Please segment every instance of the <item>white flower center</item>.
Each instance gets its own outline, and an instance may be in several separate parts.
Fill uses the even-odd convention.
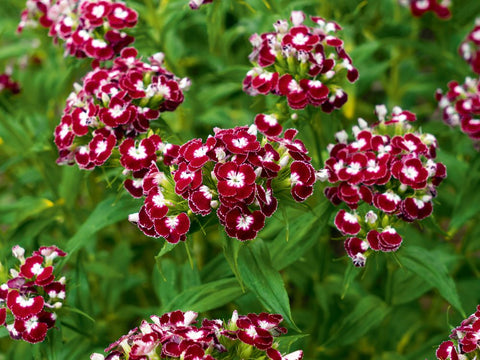
[[[15,302],[23,308],[32,306],[34,302],[34,299],[32,298],[26,298],[22,296],[18,296]]]
[[[167,217],[166,223],[167,227],[168,227],[173,230],[174,229],[175,229],[179,222],[178,218],[176,217],[169,217],[168,219]]]
[[[303,45],[307,42],[309,38],[303,34],[301,33],[297,34],[296,34],[294,38],[292,40],[293,43],[297,45]]]
[[[115,105],[113,108],[109,109],[109,112],[112,117],[117,118],[123,115],[124,111],[123,107],[119,105]]]
[[[355,215],[354,215],[350,213],[345,213],[344,216],[344,220],[352,224],[354,224],[358,223],[358,221]]]
[[[128,12],[127,11],[120,8],[116,8],[114,12],[114,16],[119,19],[121,19],[123,20],[127,18],[128,14]]]
[[[105,141],[100,141],[97,145],[95,151],[96,154],[98,155],[106,151],[107,147],[107,142]]]
[[[248,145],[248,140],[246,138],[242,137],[241,138],[235,139],[232,141],[234,145],[235,146],[239,148],[243,148]]]
[[[243,173],[232,171],[230,171],[227,176],[227,183],[230,187],[234,187],[239,188],[243,187],[245,183],[245,176]]]
[[[162,194],[158,194],[152,197],[152,201],[156,207],[160,208],[165,206],[166,204],[166,202],[164,197]]]
[[[144,146],[140,144],[138,148],[132,147],[128,150],[128,155],[133,158],[137,160],[145,159],[147,156],[146,150]]]
[[[298,83],[294,80],[291,80],[288,85],[288,88],[289,92],[293,92],[298,93],[302,91],[302,89]]]
[[[253,222],[254,222],[253,216],[245,215],[241,215],[237,220],[237,229],[248,230]]]
[[[348,174],[354,175],[360,172],[362,167],[360,163],[356,162],[348,165],[347,170],[346,170]]]
[[[61,130],[59,134],[60,138],[63,139],[70,133],[70,128],[67,124],[63,124]]]
[[[418,171],[412,166],[407,166],[402,169],[402,173],[409,179],[414,180],[416,179],[418,175]]]
[[[275,116],[271,115],[266,115],[264,116],[264,120],[268,125],[273,126],[274,126],[279,123],[278,122]]]
[[[43,266],[42,268],[41,264],[36,263],[32,266],[31,271],[33,274],[38,275],[42,273],[43,271]]]
[[[199,158],[205,156],[208,150],[209,149],[205,146],[202,146],[194,151],[194,156],[195,158]]]
[[[102,17],[105,11],[105,7],[102,5],[96,5],[98,6],[94,6],[92,12],[93,15],[98,18]]]

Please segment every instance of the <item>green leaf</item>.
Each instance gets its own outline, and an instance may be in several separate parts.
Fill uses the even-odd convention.
[[[0,338],[6,337],[9,336],[9,332],[8,331],[5,327],[1,327],[0,330]]]
[[[232,301],[242,295],[242,291],[236,279],[230,278],[211,282],[185,290],[162,308],[162,312],[167,312],[177,310],[177,309],[185,311],[190,310],[199,312],[203,312],[220,307]]]
[[[128,197],[117,199],[118,198],[113,196],[107,198],[98,204],[94,211],[90,215],[77,232],[67,243],[66,250],[68,254],[67,257],[71,256],[75,252],[82,247],[86,245],[97,232],[107,226],[115,223],[121,220],[127,220],[129,214],[136,212],[140,208],[138,200]]]
[[[333,334],[327,342],[327,344],[333,343],[337,346],[342,346],[350,344],[356,341],[372,329],[379,326],[385,317],[389,313],[390,309],[382,300],[375,296],[369,295],[361,299],[350,313],[344,318],[336,332]]]
[[[464,317],[466,316],[461,304],[460,298],[457,291],[456,286],[452,278],[448,273],[447,269],[443,263],[439,262],[439,258],[424,248],[412,246],[405,246],[399,254],[399,259],[402,265],[407,269],[413,272],[423,279],[438,290],[442,297],[458,310]]]
[[[244,285],[238,267],[238,257],[239,253],[242,243],[236,239],[229,238],[223,231],[221,231],[223,242],[223,251],[226,259],[232,271],[239,282],[243,292],[245,292]]]
[[[330,208],[329,201],[323,196],[318,205],[310,211],[308,211],[299,216],[287,216],[286,221],[293,220],[289,224],[287,233],[286,227],[277,235],[273,242],[269,243],[269,248],[272,258],[275,259],[273,266],[278,270],[283,269],[297,260],[310,248],[319,241],[319,236],[321,235],[328,220],[328,216],[324,216],[326,211]]]
[[[255,293],[257,297],[264,307],[270,312],[281,314],[287,323],[299,331],[293,320],[291,313],[289,299],[282,277],[274,267],[271,260],[270,254],[266,245],[261,239],[257,239],[246,246],[242,247],[238,258],[239,270],[242,278],[246,286]]]

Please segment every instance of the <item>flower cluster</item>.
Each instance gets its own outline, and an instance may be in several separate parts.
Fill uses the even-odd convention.
[[[465,61],[470,65],[473,72],[480,74],[480,18],[477,18],[475,22],[475,26],[465,38],[461,44],[459,48],[459,52]]]
[[[189,3],[189,5],[192,10],[196,10],[201,6],[205,4],[211,3],[214,1],[212,0],[190,0]]]
[[[399,2],[402,6],[409,7],[411,12],[414,16],[419,17],[423,15],[427,12],[434,12],[439,18],[443,19],[447,19],[451,17],[451,13],[449,8],[451,4],[451,0],[399,0]]]
[[[151,316],[152,323],[143,320],[140,326],[132,330],[105,349],[107,356],[96,353],[91,355],[90,360],[158,359],[160,358],[171,359],[198,360],[210,360],[231,358],[252,359],[291,360],[301,360],[304,353],[300,350],[283,356],[277,349],[278,345],[274,338],[288,331],[279,325],[283,319],[281,315],[264,313],[239,316],[235,310],[232,317],[226,324],[221,320],[214,320],[204,319],[200,326],[195,326],[197,313],[190,311],[174,311],[160,316]]]
[[[20,91],[20,87],[18,83],[12,79],[10,75],[7,73],[2,73],[4,74],[0,74],[0,94],[4,91],[8,91],[12,93],[13,94],[18,94]]]
[[[480,349],[478,340],[480,337],[480,305],[478,305],[475,313],[471,315],[466,319],[462,321],[461,325],[453,329],[450,337],[453,341],[449,340],[442,343],[437,349],[436,354],[437,359],[442,360],[476,359],[477,359],[480,354]]]
[[[351,82],[355,82],[358,77],[358,71],[352,64],[352,60],[345,50],[343,41],[334,34],[342,28],[334,22],[328,22],[319,17],[310,17],[315,25],[311,27],[304,25],[305,15],[302,11],[293,11],[290,19],[293,27],[285,20],[279,20],[274,24],[275,32],[251,35],[250,40],[253,46],[253,50],[249,57],[254,66],[247,74],[243,82],[243,88],[246,93],[253,96],[260,94],[266,95],[270,94],[285,96],[289,106],[293,109],[303,109],[309,104],[316,107],[321,106],[323,111],[330,112],[340,107],[346,102],[348,97],[339,84],[342,80],[341,72],[345,69],[347,78]]]
[[[180,146],[162,143],[156,134],[136,144],[128,139],[120,146],[121,161],[127,169],[132,171],[132,178],[127,180],[125,185],[132,195],[138,197],[145,196],[145,203],[137,214],[129,216],[147,236],[162,236],[168,241],[174,243],[184,239],[190,225],[189,217],[196,215],[206,216],[215,209],[220,222],[229,236],[242,240],[252,240],[264,226],[266,217],[270,217],[276,210],[278,201],[274,194],[289,192],[295,201],[302,202],[312,194],[315,181],[315,172],[303,142],[295,138],[297,130],[288,128],[281,137],[282,129],[274,115],[258,114],[255,120],[255,125],[225,129],[214,129],[215,133],[204,142],[200,139],[193,139]],[[149,166],[159,150],[162,161],[160,170],[154,162]],[[258,133],[262,134],[261,139],[257,139]],[[141,160],[138,154],[142,154]]]
[[[19,269],[11,269],[10,274],[12,278],[0,286],[0,326],[4,324],[12,339],[22,339],[31,343],[37,343],[43,341],[48,330],[54,326],[56,319],[55,311],[61,307],[65,297],[65,278],[56,279],[53,273],[52,261],[57,257],[64,257],[66,253],[54,246],[42,247],[28,258],[24,258],[25,250],[17,245],[12,248],[13,255],[21,262]]]
[[[348,142],[345,130],[337,135],[339,143],[330,147],[330,158],[326,160],[324,169],[319,171],[318,176],[334,185],[325,189],[326,196],[335,205],[345,203],[352,211],[340,210],[335,217],[335,225],[343,235],[348,237],[344,244],[347,252],[356,266],[363,266],[368,255],[367,250],[396,251],[401,244],[402,239],[393,226],[400,220],[410,222],[426,218],[432,213],[433,207],[432,200],[437,194],[436,188],[446,176],[446,167],[441,163],[435,162],[437,142],[432,134],[421,134],[413,130],[409,123],[416,120],[416,116],[410,112],[394,108],[390,117],[386,118],[387,112],[385,106],[377,106],[376,111],[379,121],[370,128],[362,118],[353,130],[355,138],[354,142]]]
[[[67,101],[60,124],[55,128],[55,142],[59,151],[58,163],[71,165],[77,163],[80,168],[89,169],[103,164],[110,156],[115,145],[124,138],[134,138],[140,133],[146,132],[150,127],[150,121],[157,119],[162,112],[175,110],[184,100],[183,91],[189,86],[189,80],[185,78],[180,80],[173,74],[163,68],[163,54],[158,53],[149,58],[150,64],[137,59],[137,51],[133,48],[126,48],[121,51],[121,56],[115,59],[111,68],[98,67],[87,74],[83,79],[83,86],[76,84],[75,91],[71,93]]]
[[[138,16],[137,12],[126,6],[124,2],[116,0],[27,0],[26,9],[22,12],[21,21],[17,29],[20,33],[25,26],[41,26],[49,29],[49,36],[53,37],[55,41],[62,40],[65,44],[65,53],[79,58],[88,57],[102,61],[111,59],[124,48],[133,42],[134,38],[121,30],[134,27],[137,22]]]
[[[467,77],[465,81],[462,85],[455,81],[451,81],[448,85],[448,90],[445,95],[439,88],[436,93],[436,98],[442,111],[443,119],[445,123],[451,126],[460,126],[462,131],[468,135],[472,139],[476,141],[480,140],[480,84],[479,79],[473,79]]]

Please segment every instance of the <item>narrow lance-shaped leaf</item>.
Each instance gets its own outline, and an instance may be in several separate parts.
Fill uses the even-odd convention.
[[[298,330],[291,315],[290,305],[288,295],[282,277],[273,265],[267,246],[260,238],[241,248],[238,259],[239,270],[243,281],[247,287],[255,293],[258,299],[269,312],[278,313],[282,315],[287,323]]]
[[[461,304],[460,298],[457,291],[456,286],[452,278],[448,273],[447,269],[443,263],[439,263],[438,258],[426,249],[419,247],[412,246],[403,248],[399,256],[400,262],[404,267],[413,272],[423,279],[428,283],[437,288],[442,297],[458,310],[464,317],[466,316]]]

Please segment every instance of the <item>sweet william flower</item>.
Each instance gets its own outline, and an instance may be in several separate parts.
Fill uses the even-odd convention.
[[[346,72],[347,81],[354,82],[358,79],[358,70],[352,65],[352,60],[345,50],[343,41],[332,34],[341,29],[337,24],[318,17],[310,17],[315,26],[308,26],[304,24],[306,17],[302,11],[293,11],[290,19],[293,26],[290,27],[287,20],[279,20],[274,24],[275,32],[251,35],[250,39],[253,49],[249,57],[254,66],[246,75],[243,82],[243,90],[251,96],[273,94],[285,97],[289,106],[295,110],[302,110],[308,105],[319,107],[325,112],[330,112],[342,106],[347,100],[348,96],[340,87],[341,72]]]
[[[377,106],[375,112],[379,120],[370,127],[363,118],[359,120],[359,125],[353,128],[354,141],[349,141],[346,131],[337,136],[337,144],[329,146],[330,157],[325,161],[325,168],[321,169],[323,181],[327,181],[333,186],[325,187],[324,195],[335,205],[346,204],[354,213],[343,210],[338,211],[334,224],[346,238],[345,248],[356,266],[363,266],[367,257],[373,252],[367,249],[386,252],[397,251],[403,240],[396,230],[398,223],[421,220],[431,215],[433,210],[433,198],[437,195],[436,188],[446,176],[446,165],[435,162],[437,142],[433,135],[417,132],[411,124],[415,121],[415,114],[397,107],[393,109],[390,117],[385,106]],[[357,251],[359,244],[357,239],[363,241],[364,252]]]
[[[229,321],[203,319],[199,325],[196,320],[198,314],[193,312],[174,311],[160,316],[151,315],[152,322],[142,321],[141,325],[120,338],[105,349],[106,356],[96,353],[91,355],[90,360],[134,359],[155,358],[159,357],[171,359],[196,360],[213,360],[226,357],[231,358],[267,359],[276,360],[302,360],[304,351],[298,350],[284,356],[278,349],[277,337],[287,332],[280,324],[282,320],[281,315],[264,313],[258,314],[239,315],[235,310]]]
[[[61,307],[65,297],[65,277],[56,281],[52,264],[55,258],[66,256],[65,252],[54,246],[41,247],[30,256],[26,258],[24,249],[17,245],[12,248],[13,255],[20,261],[20,272],[13,269],[10,271],[12,278],[5,283],[0,285],[0,326],[5,326],[12,339],[23,340],[32,343],[42,342],[45,338],[48,330],[54,326],[56,321],[56,310]]]

